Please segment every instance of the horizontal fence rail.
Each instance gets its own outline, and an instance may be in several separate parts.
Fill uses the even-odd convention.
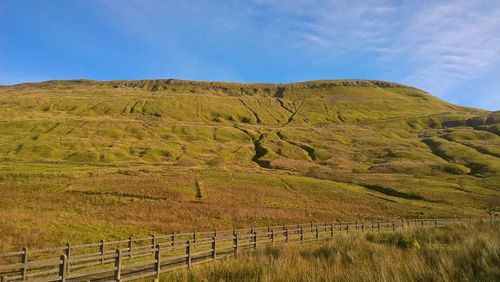
[[[157,280],[161,273],[191,266],[229,256],[237,256],[240,251],[253,250],[264,245],[280,244],[284,243],[317,241],[332,238],[339,233],[393,231],[410,227],[434,227],[452,224],[491,221],[491,218],[434,218],[432,219],[402,219],[394,220],[296,224],[292,225],[282,225],[225,230],[217,230],[201,232],[175,233],[139,238],[130,237],[124,240],[114,241],[102,241],[96,243],[73,245],[69,243],[62,247],[39,249],[24,249],[0,254],[0,282],[21,281],[129,281],[149,277]]]

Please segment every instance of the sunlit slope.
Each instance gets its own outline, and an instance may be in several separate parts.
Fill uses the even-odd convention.
[[[1,89],[0,112],[2,133],[0,151],[4,160],[92,163],[161,162],[178,165],[193,165],[220,164],[235,161],[243,165],[255,165],[305,171],[314,164],[343,171],[388,171],[418,173],[427,173],[435,168],[454,173],[469,172],[463,163],[451,162],[435,151],[436,142],[422,142],[420,133],[428,129],[445,127],[450,123],[462,122],[491,114],[477,110],[463,108],[446,103],[420,90],[393,83],[374,81],[320,81],[290,84],[244,84],[180,81],[176,80],[99,82],[82,80],[78,81],[57,81],[19,85]],[[495,147],[498,136],[494,135],[478,146]],[[493,172],[497,169],[495,162],[486,162]],[[487,118],[475,126],[487,124]]]
[[[56,81],[0,87],[0,251],[23,245],[36,246],[96,241],[102,238],[125,238],[131,234],[144,234],[272,223],[345,220],[356,218],[459,216],[484,216],[487,206],[500,206],[500,113],[462,107],[444,102],[421,90],[389,82],[353,80],[321,81],[287,84],[250,84],[163,80],[101,82],[81,80],[77,81]]]

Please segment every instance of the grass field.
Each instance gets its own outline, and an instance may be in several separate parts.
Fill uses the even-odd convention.
[[[242,254],[236,259],[231,258],[194,267],[189,270],[183,270],[167,274],[161,278],[165,281],[317,281],[491,281],[498,281],[500,277],[500,235],[498,231],[498,223],[460,226],[450,226],[426,229],[416,229],[392,233],[374,233],[350,235],[338,235],[335,239],[321,244],[290,245],[283,247],[272,246],[255,252]]]
[[[0,252],[23,246],[38,247],[97,241],[101,239],[120,239],[135,235],[278,223],[345,220],[359,218],[485,216],[487,207],[500,205],[500,130],[500,113],[462,107],[444,102],[420,90],[394,83],[356,80],[320,81],[289,84],[243,84],[170,80],[101,82],[81,80],[24,84],[0,88]]]

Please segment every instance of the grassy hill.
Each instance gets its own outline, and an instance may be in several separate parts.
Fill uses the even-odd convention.
[[[390,82],[358,80],[316,81],[286,84],[249,84],[168,80],[120,81],[75,80],[20,84],[0,87],[0,251],[35,240],[41,245],[59,244],[68,240],[74,242],[93,241],[103,238],[122,238],[128,235],[282,222],[329,221],[352,218],[419,217],[464,215],[468,216],[485,215],[486,206],[500,205],[500,113],[463,107],[444,102],[421,90]]]

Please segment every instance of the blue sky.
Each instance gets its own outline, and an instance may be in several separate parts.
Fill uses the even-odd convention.
[[[170,78],[251,82],[289,82],[322,79],[355,78],[395,81],[415,86],[453,103],[500,111],[500,1],[494,0],[419,1],[293,0],[244,0],[238,1],[194,0],[190,1],[156,0],[0,0],[0,84],[11,84],[29,81],[84,78],[104,80],[123,79]]]

